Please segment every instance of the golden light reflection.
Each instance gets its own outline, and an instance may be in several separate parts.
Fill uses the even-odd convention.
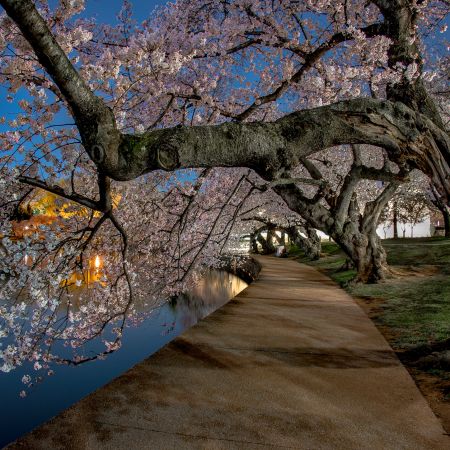
[[[102,285],[106,284],[104,280],[104,275],[101,269],[102,265],[102,261],[101,256],[97,255],[93,258],[89,259],[89,263],[87,268],[81,272],[76,272],[72,273],[68,279],[62,281],[61,285],[70,287],[75,288],[81,288],[88,287],[93,283],[99,283]]]

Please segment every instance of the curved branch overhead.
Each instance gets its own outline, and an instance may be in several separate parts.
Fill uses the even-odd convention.
[[[152,131],[141,136],[125,136],[115,158],[121,164],[108,172],[111,177],[123,180],[130,179],[152,170],[161,169],[171,170],[188,167],[250,167],[266,179],[273,179],[280,173],[297,165],[301,158],[330,147],[342,144],[370,144],[385,148],[393,161],[403,164],[409,163],[429,174],[444,191],[450,194],[450,140],[448,135],[425,116],[400,103],[370,99],[354,99],[308,110],[302,110],[285,116],[275,122],[229,123],[212,126],[186,127]]]
[[[54,80],[73,113],[84,147],[101,172],[115,180],[130,180],[152,170],[172,170],[191,167],[250,167],[269,180],[297,164],[300,158],[338,144],[368,144],[380,146],[388,151],[391,159],[402,164],[409,164],[422,170],[431,177],[439,190],[450,201],[449,167],[450,163],[449,137],[420,79],[407,87],[405,79],[388,90],[390,101],[363,98],[343,101],[318,108],[294,112],[274,122],[234,123],[194,127],[181,127],[149,131],[140,135],[124,135],[118,130],[113,113],[102,100],[91,91],[66,56],[31,0],[0,0],[1,4],[20,29],[38,57],[40,63]],[[391,66],[398,63],[403,54],[406,65],[413,57],[420,63],[416,41],[411,42],[411,28],[416,22],[412,3],[406,0],[396,0],[394,4],[380,0],[374,2],[381,10],[385,23],[370,25],[365,31],[369,37],[381,32],[395,39],[389,54]],[[310,67],[329,47],[345,40],[346,36],[342,33],[334,36],[331,42],[313,52],[302,67]]]

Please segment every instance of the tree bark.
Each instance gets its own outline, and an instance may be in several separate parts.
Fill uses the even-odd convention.
[[[267,230],[267,235],[266,239],[267,245],[267,249],[270,250],[270,254],[271,253],[275,252],[274,240],[275,234],[275,228],[271,227],[268,227]]]
[[[256,237],[253,233],[250,237],[250,253],[254,253],[257,254],[259,253],[257,243]]]
[[[399,184],[399,181],[392,181],[384,189],[375,200],[367,203],[364,210],[364,214],[360,213],[359,208],[356,202],[354,193],[351,188],[352,183],[346,183],[350,187],[348,192],[341,191],[338,203],[330,202],[335,205],[328,209],[316,200],[304,197],[300,189],[293,184],[276,186],[274,190],[284,199],[289,208],[297,212],[313,227],[326,233],[335,241],[352,261],[357,271],[355,282],[374,283],[384,279],[389,272],[385,252],[376,231],[377,226],[381,212],[394,194]],[[346,214],[339,213],[343,204],[347,208]],[[353,176],[357,171],[350,171],[348,175]],[[349,202],[347,198],[348,194],[352,197]],[[337,217],[343,217],[339,221]]]
[[[398,239],[398,206],[396,201],[395,200],[393,207],[393,235],[394,239]]]
[[[450,238],[450,212],[447,206],[441,211],[442,212],[444,221],[445,235],[446,238]]]
[[[312,260],[317,260],[320,258],[321,250],[321,239],[316,230],[310,226],[306,225],[305,227],[309,241],[311,242],[311,245],[310,256]]]
[[[366,204],[364,214],[361,214],[355,199],[351,201],[348,215],[343,226],[335,223],[330,228],[330,233],[334,240],[344,251],[354,264],[357,274],[351,283],[376,283],[385,279],[390,271],[387,263],[386,252],[382,246],[381,241],[377,233],[378,220],[383,209],[395,192],[398,185],[397,183],[390,183],[375,200]]]
[[[357,272],[357,277],[351,281],[355,283],[376,283],[385,279],[389,272],[385,251],[381,244],[381,241],[374,229],[370,233],[364,234],[357,232],[353,233],[349,232],[342,235],[332,235],[333,239],[342,248],[352,261]]]
[[[320,258],[321,248],[321,241],[316,231],[310,226],[306,225],[300,229],[304,232],[305,236],[302,235],[297,227],[293,226],[289,227],[287,230],[288,235],[290,240],[304,252],[305,256],[313,260],[317,260]]]
[[[269,239],[269,234],[268,234],[266,239],[264,239],[260,233],[257,236],[257,240],[260,244],[262,248],[262,254],[271,254],[275,252],[275,248],[271,239]]]
[[[450,211],[448,207],[446,205],[442,204],[438,205],[439,204],[435,203],[435,206],[437,206],[443,217],[444,227],[444,235],[446,238],[450,238]]]
[[[446,204],[444,199],[440,195],[436,188],[431,184],[431,196],[430,200],[433,205],[440,211],[443,217],[444,225],[444,234],[446,238],[450,238],[450,210],[448,205]]]

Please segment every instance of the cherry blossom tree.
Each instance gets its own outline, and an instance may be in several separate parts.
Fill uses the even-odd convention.
[[[321,250],[321,240],[315,229],[298,214],[293,214],[292,211],[285,211],[282,217],[277,217],[276,212],[280,212],[279,202],[277,202],[275,212],[266,206],[256,213],[259,215],[249,215],[246,211],[241,219],[241,223],[251,223],[250,230],[247,226],[247,235],[250,240],[250,252],[255,253],[270,254],[275,252],[275,246],[280,245],[285,246],[288,242],[297,246],[302,249],[306,256],[314,260],[319,259]],[[258,243],[261,247],[261,251],[259,250]]]
[[[314,158],[304,158],[302,170],[312,179],[307,189],[301,187],[301,182],[294,186],[281,184],[273,188],[285,199],[290,208],[298,212],[311,226],[322,231],[331,237],[343,250],[357,270],[357,278],[353,281],[374,282],[385,278],[389,270],[387,266],[386,255],[376,231],[381,214],[401,183],[407,180],[407,172],[405,168],[394,167],[379,148],[364,148],[354,145],[349,148],[333,149],[318,153]]]
[[[13,306],[2,308],[2,333],[19,331],[28,308],[33,309],[33,331],[2,352],[5,371],[29,357],[43,364],[52,357],[53,343],[59,339],[77,348],[85,341],[102,335],[107,353],[118,347],[126,318],[134,315],[139,299],[154,298],[149,290],[169,295],[184,289],[197,278],[195,268],[215,263],[234,237],[233,228],[251,195],[273,189],[292,210],[314,227],[327,230],[354,261],[362,281],[381,279],[386,262],[371,223],[408,171],[416,167],[428,176],[444,204],[450,204],[450,143],[446,125],[447,105],[445,89],[430,89],[431,85],[444,86],[446,61],[434,57],[449,6],[447,1],[404,0],[230,1],[178,1],[158,10],[142,24],[134,22],[131,3],[125,1],[116,25],[102,25],[81,16],[84,0],[49,2],[45,0],[0,0],[5,12],[0,18],[0,83],[8,90],[8,100],[21,109],[12,120],[2,119],[0,158],[2,261],[2,298],[14,299]],[[23,239],[15,239],[13,223],[35,187],[57,195],[74,211],[63,223],[52,223]],[[342,184],[326,183],[318,152],[335,152],[338,161],[344,145],[382,148],[386,165],[371,168],[356,151]],[[74,272],[84,273],[99,253],[105,260],[92,294],[96,300],[76,305],[68,286]],[[354,203],[355,186],[366,179],[386,183],[378,197],[361,205]],[[192,171],[190,182],[183,182],[178,170]],[[304,186],[316,186],[313,197],[306,195]],[[22,263],[25,254],[31,256],[31,267]],[[71,361],[79,362],[87,359],[81,354]],[[21,300],[26,286],[29,300]]]
[[[444,225],[446,214],[448,209],[439,196],[435,188],[428,178],[418,171],[412,171],[409,177],[409,181],[401,185],[387,205],[380,218],[380,223],[394,228],[394,238],[398,238],[399,234],[397,230],[401,229],[403,237],[406,237],[407,226],[411,227],[410,234],[412,238],[414,234],[413,227],[424,220],[437,210],[441,212],[444,218]]]
[[[0,354],[3,360],[2,371],[9,371],[25,360],[35,360],[37,369],[47,369],[52,361],[78,364],[100,358],[118,349],[127,323],[138,323],[168,298],[193,287],[208,267],[224,267],[220,254],[227,253],[231,231],[241,208],[254,186],[247,181],[248,171],[234,172],[227,177],[223,170],[208,169],[195,172],[195,177],[179,174],[177,178],[166,172],[158,172],[126,184],[115,186],[111,193],[112,210],[107,214],[90,210],[64,198],[62,219],[46,221],[42,226],[39,214],[21,222],[21,235],[17,233],[18,223],[5,220],[2,226],[2,257],[0,262],[1,294],[0,337],[17,337]],[[17,201],[4,202],[2,211],[7,216],[17,216],[28,200],[29,190]],[[86,344],[100,338],[106,350],[93,354],[86,354]],[[158,222],[158,230],[148,226],[148,218]],[[72,350],[69,356],[61,356],[64,347]],[[237,266],[238,273],[247,269]]]
[[[240,241],[244,237],[249,239],[249,252],[254,253],[270,254],[275,252],[277,245],[286,245],[288,241],[298,246],[312,259],[318,259],[320,255],[321,242],[316,230],[305,221],[302,216],[290,209],[286,203],[280,200],[279,195],[272,189],[276,184],[267,182],[253,173],[247,180],[252,187],[240,211],[238,219],[235,223],[231,235],[237,237]],[[304,184],[313,180],[304,178]]]

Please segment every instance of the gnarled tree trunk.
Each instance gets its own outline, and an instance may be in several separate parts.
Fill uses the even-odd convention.
[[[267,229],[267,234],[266,236],[267,248],[271,250],[270,251],[271,253],[275,252],[274,238],[276,237],[275,228],[271,226],[268,226]]]
[[[383,209],[394,194],[400,181],[391,181],[378,196],[375,200],[367,203],[364,209],[364,213],[361,213],[353,187],[358,179],[352,169],[347,176],[340,195],[336,202],[330,201],[330,209],[325,208],[321,203],[304,197],[298,187],[291,185],[278,186],[274,189],[284,200],[290,208],[301,214],[308,223],[329,235],[341,248],[353,263],[357,271],[354,282],[374,283],[384,279],[389,272],[386,255],[376,231],[380,215]],[[354,166],[358,171],[360,166]]]
[[[316,230],[306,224],[305,229],[307,237],[308,248],[304,253],[313,260],[317,260],[320,258],[321,248],[321,240]]]
[[[262,254],[270,254],[275,252],[275,248],[273,244],[273,240],[271,235],[270,235],[268,231],[267,236],[265,240],[260,233],[257,236],[257,242],[261,245],[262,249]]]
[[[252,234],[250,237],[250,253],[254,253],[257,254],[259,253],[257,244],[257,240],[255,234]]]
[[[321,241],[315,229],[308,226],[302,227],[302,231],[305,235],[304,237],[296,227],[292,226],[287,231],[290,240],[304,252],[305,256],[313,260],[317,260],[320,258],[321,248]]]
[[[445,234],[445,238],[450,238],[450,211],[449,207],[436,189],[432,184],[431,189],[432,195],[431,199],[431,203],[440,211],[443,217]]]
[[[450,212],[448,208],[449,207],[444,207],[442,211],[441,211],[443,215],[444,221],[445,232],[445,236],[446,238],[450,238]]]
[[[348,227],[352,229],[339,234],[332,234],[333,239],[344,251],[353,263],[357,272],[356,278],[351,282],[376,283],[385,279],[389,273],[389,267],[387,263],[386,253],[377,234],[375,228],[366,233],[355,230],[354,227]]]

